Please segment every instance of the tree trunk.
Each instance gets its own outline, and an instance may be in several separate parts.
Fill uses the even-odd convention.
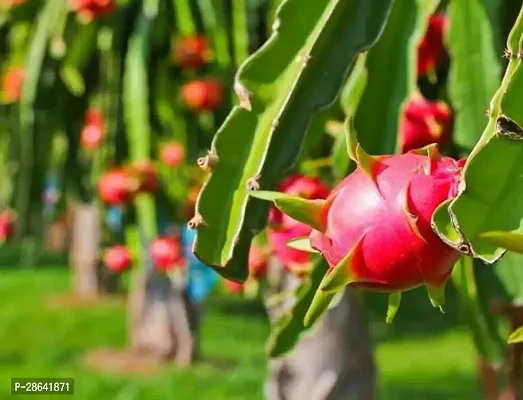
[[[294,349],[287,355],[279,359],[269,360],[269,372],[265,387],[265,396],[267,400],[372,400],[376,398],[375,387],[375,372],[372,347],[363,308],[352,290],[346,289],[339,303],[328,311],[311,331],[303,335]],[[277,292],[290,290],[298,285],[298,279],[293,275],[286,272],[272,259],[270,269],[270,286],[272,291]],[[291,305],[292,300],[267,310],[272,321]],[[277,285],[273,286],[278,281]]]
[[[165,360],[172,360],[177,364],[186,365],[190,364],[195,360],[197,348],[196,344],[199,321],[199,310],[191,304],[187,296],[185,278],[179,274],[170,276],[156,272],[149,258],[146,256],[145,265],[134,277],[129,298],[130,328],[131,345],[133,350]]]
[[[109,273],[101,264],[101,223],[98,209],[95,204],[85,204],[79,203],[74,206],[69,258],[73,271],[73,289],[75,294],[80,297],[94,297],[98,296],[103,292],[115,292],[118,288],[118,276]]]

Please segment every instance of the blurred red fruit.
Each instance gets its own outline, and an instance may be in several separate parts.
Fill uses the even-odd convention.
[[[0,0],[0,9],[3,8],[9,8],[17,6],[22,4],[26,1],[24,0]]]
[[[255,279],[258,279],[265,275],[267,268],[268,255],[257,245],[253,243],[250,248],[249,256],[248,260],[249,274],[251,276]]]
[[[181,65],[182,68],[187,69],[197,69],[208,61],[211,51],[209,43],[206,37],[198,35],[194,36],[180,38],[176,41],[174,51],[174,58],[177,63]]]
[[[138,180],[139,184],[138,191],[140,192],[151,193],[155,193],[159,186],[159,181],[157,172],[155,166],[149,161],[142,161],[138,162],[135,162],[128,166],[127,170],[132,176]]]
[[[110,15],[114,11],[116,0],[72,0],[72,5],[74,10],[84,19],[89,22],[98,17],[104,17]]]
[[[312,228],[284,214],[272,205],[270,210],[269,219],[269,226],[267,230],[269,244],[273,253],[280,263],[288,270],[299,275],[307,271],[310,265],[310,253],[288,247],[287,244],[291,240],[307,236],[311,233]],[[292,175],[280,184],[280,191],[287,194],[302,197],[308,199],[325,199],[329,194],[329,189],[317,178],[301,175]]]
[[[99,194],[103,201],[112,205],[121,205],[131,200],[138,189],[138,185],[135,179],[126,171],[121,169],[105,172],[101,177],[98,184],[98,188]]]
[[[82,130],[80,140],[81,144],[84,149],[89,150],[96,148],[98,148],[103,139],[104,134],[102,128],[96,125],[85,125]]]
[[[107,268],[111,271],[117,273],[122,272],[128,269],[132,264],[132,259],[131,255],[129,251],[125,246],[121,245],[117,245],[106,250],[104,254],[104,263]]]
[[[185,105],[189,108],[196,111],[212,111],[222,102],[223,94],[223,88],[221,83],[215,79],[210,78],[203,80],[195,80],[184,85],[182,91],[182,95]]]
[[[152,241],[150,245],[150,252],[153,263],[159,271],[167,271],[171,269],[182,267],[184,266],[182,249],[179,241],[174,237],[161,237]]]
[[[8,240],[12,236],[14,229],[15,213],[11,210],[3,210],[0,214],[0,241],[3,242]]]
[[[441,145],[445,145],[449,143],[451,139],[452,117],[452,113],[449,107],[443,101],[432,102],[420,96],[410,99],[405,108],[400,125],[400,149],[402,153],[423,147],[432,143],[437,143]]]
[[[170,167],[176,167],[180,165],[184,160],[185,154],[185,150],[182,144],[175,142],[167,143],[161,148],[160,157],[163,163]]]
[[[442,64],[447,59],[447,52],[444,43],[444,35],[447,24],[447,16],[442,13],[432,15],[429,19],[427,29],[423,38],[418,47],[418,55],[417,70],[418,76],[423,76],[433,74],[436,68]]]
[[[234,294],[238,294],[242,293],[244,288],[244,284],[235,282],[230,280],[224,279],[223,281],[225,287],[228,292]]]
[[[23,68],[20,66],[13,66],[5,73],[3,77],[2,88],[5,99],[10,102],[14,102],[18,101],[20,97],[25,74]]]

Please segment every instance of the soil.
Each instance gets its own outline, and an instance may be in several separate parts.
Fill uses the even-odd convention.
[[[46,302],[46,306],[53,309],[73,308],[80,307],[91,307],[97,305],[106,305],[111,304],[125,306],[127,299],[125,294],[117,293],[119,294],[104,294],[96,296],[79,296],[74,293],[62,293],[62,294],[51,296]]]

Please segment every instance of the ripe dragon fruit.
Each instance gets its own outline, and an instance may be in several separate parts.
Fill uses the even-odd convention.
[[[122,272],[128,269],[132,264],[132,257],[130,252],[125,245],[117,245],[110,248],[105,251],[103,260],[105,265],[109,270],[113,272],[118,273]]]
[[[451,138],[452,116],[450,108],[442,101],[433,102],[428,100],[420,95],[418,95],[410,100],[407,104],[404,111],[400,125],[400,149],[402,153],[419,148],[423,147],[432,143],[437,143],[440,145],[445,145],[449,143]]]
[[[149,249],[153,263],[158,270],[164,272],[177,268],[185,266],[181,244],[176,238],[168,236],[155,239],[151,242]]]
[[[182,37],[176,41],[173,55],[176,62],[184,69],[197,69],[206,63],[209,59],[211,55],[211,50],[209,42],[205,36],[196,35],[194,36]]]
[[[457,161],[448,157],[440,156],[436,145],[399,155],[371,156],[366,154],[353,137],[349,139],[350,156],[358,165],[357,169],[338,184],[326,199],[313,201],[280,193],[269,192],[278,209],[311,226],[310,251],[319,251],[331,267],[320,285],[320,292],[334,293],[347,286],[390,293],[387,321],[391,322],[399,306],[401,292],[426,285],[432,305],[442,308],[445,283],[460,255],[458,251],[446,245],[431,229],[431,220],[435,209],[446,200],[455,197],[458,192],[464,160]],[[262,193],[254,191],[251,196],[269,200],[268,192]]]
[[[114,10],[116,5],[116,0],[72,0],[72,6],[75,11],[87,22],[89,22],[96,18],[100,17],[104,17],[111,14]]]
[[[4,242],[8,240],[12,236],[14,229],[14,224],[16,217],[16,215],[11,209],[7,209],[0,212],[0,242]]]
[[[139,187],[139,182],[131,175],[123,169],[115,169],[104,173],[100,178],[98,185],[99,194],[103,201],[112,205],[121,205],[129,201],[133,198]]]
[[[13,66],[3,75],[2,86],[3,95],[5,99],[9,102],[15,102],[19,100],[25,75],[24,70],[21,66]]]
[[[185,84],[182,89],[182,97],[184,102],[187,107],[195,111],[212,111],[221,104],[223,97],[223,87],[220,81],[209,77],[208,79],[196,80]]]
[[[272,206],[269,216],[269,226],[267,230],[268,240],[271,249],[277,259],[286,269],[299,275],[307,271],[310,265],[310,254],[307,252],[288,247],[287,244],[290,240],[309,235],[312,229],[311,227],[294,219],[289,216],[284,214],[276,208]],[[329,195],[329,190],[319,179],[302,175],[292,175],[282,182],[279,189],[284,193],[295,196],[300,196],[310,200],[317,199],[324,199]]]
[[[444,42],[444,34],[447,23],[447,16],[443,13],[438,13],[433,15],[429,19],[427,29],[423,38],[418,47],[418,51],[417,70],[418,76],[434,76],[436,68],[442,64],[448,57]]]
[[[101,113],[95,109],[91,108],[86,111],[84,128],[82,129],[80,141],[84,149],[90,150],[98,147],[103,139],[104,135],[104,128],[105,126],[103,117]]]
[[[171,142],[163,145],[160,152],[160,158],[164,164],[168,166],[173,168],[178,166],[184,161],[185,155],[185,150],[182,144],[178,142]]]

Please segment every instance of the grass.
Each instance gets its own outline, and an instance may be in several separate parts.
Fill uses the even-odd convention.
[[[84,309],[49,309],[43,306],[46,298],[69,289],[68,271],[60,267],[47,269],[1,270],[0,286],[0,399],[10,399],[10,377],[50,377],[71,376],[76,378],[75,399],[86,400],[110,399],[121,400],[149,400],[164,399],[187,400],[254,400],[263,398],[262,389],[266,363],[263,352],[263,343],[269,331],[263,311],[258,305],[220,294],[215,295],[208,304],[204,321],[202,350],[206,357],[221,363],[209,361],[186,370],[167,369],[151,376],[137,377],[123,377],[84,370],[78,361],[90,349],[109,346],[124,347],[126,338],[125,308],[116,304],[106,304]],[[466,331],[457,325],[455,313],[450,309],[446,315],[441,315],[429,306],[425,293],[415,292],[409,295],[394,324],[388,328],[383,322],[383,298],[371,299],[370,306],[373,335],[377,343],[376,359],[379,371],[380,400],[478,399],[482,397],[476,380],[475,353]],[[68,396],[56,396],[64,400]]]

